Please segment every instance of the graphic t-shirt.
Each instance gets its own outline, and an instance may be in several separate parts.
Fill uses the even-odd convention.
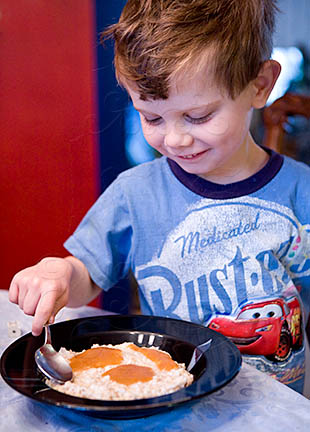
[[[123,172],[101,196],[87,214],[73,235],[65,243],[66,248],[85,264],[94,282],[107,291],[132,269],[138,283],[142,313],[193,321],[204,325],[227,336],[238,346],[244,360],[300,392],[303,390],[305,370],[305,341],[304,326],[309,315],[310,301],[310,212],[310,169],[302,163],[269,151],[270,159],[263,169],[246,180],[226,185],[215,184],[182,170],[175,162],[163,157]]]

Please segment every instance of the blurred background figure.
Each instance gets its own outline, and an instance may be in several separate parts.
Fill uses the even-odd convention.
[[[301,116],[308,120],[310,117],[310,96],[306,95],[288,92],[283,96],[264,109],[263,114],[263,119],[265,131],[263,143],[264,146],[271,148],[281,153],[285,153],[289,150],[285,145],[285,132],[294,130],[298,124],[295,119],[293,123],[290,121],[292,117]],[[304,144],[310,144],[309,139],[309,134],[301,149],[297,149],[297,142],[295,142],[294,148],[291,148],[294,157],[305,161],[305,156],[307,156],[310,151]],[[302,155],[298,153],[304,148],[303,153],[307,153]]]
[[[300,44],[296,46],[280,47],[275,46],[272,57],[279,61],[282,67],[281,73],[278,82],[270,96],[265,109],[255,113],[253,117],[252,127],[254,136],[259,136],[259,141],[265,146],[304,162],[310,165],[310,71],[309,46]]]

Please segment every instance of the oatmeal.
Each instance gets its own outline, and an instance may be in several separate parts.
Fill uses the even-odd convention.
[[[175,362],[168,353],[155,348],[139,347],[132,343],[127,342],[117,345],[94,345],[90,348],[79,353],[61,348],[60,352],[69,362],[73,371],[73,379],[61,385],[51,381],[47,381],[48,385],[58,391],[74,396],[91,399],[104,400],[130,400],[154,397],[168,394],[187,386],[193,382],[193,375],[186,371],[185,365]]]

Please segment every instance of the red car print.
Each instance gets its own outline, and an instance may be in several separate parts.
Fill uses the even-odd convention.
[[[241,353],[256,355],[264,355],[270,360],[279,362],[284,361],[289,357],[293,349],[299,349],[302,345],[301,307],[298,298],[294,296],[286,300],[281,298],[255,303],[251,303],[244,305],[236,317],[228,317],[223,315],[219,315],[213,318],[208,325],[208,327],[226,336],[237,345]]]

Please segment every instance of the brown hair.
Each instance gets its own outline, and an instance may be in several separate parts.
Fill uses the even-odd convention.
[[[213,75],[216,84],[227,90],[229,95],[234,98],[256,77],[263,62],[270,58],[272,49],[272,38],[274,27],[276,7],[276,0],[128,0],[122,12],[119,22],[111,26],[102,33],[102,40],[113,36],[115,43],[115,66],[117,79],[121,84],[132,86],[138,89],[141,99],[166,99],[169,94],[169,86],[172,79],[190,71],[189,79],[194,79],[196,72],[207,66],[205,62],[210,61],[210,57],[206,57],[206,48],[214,48],[208,51],[213,53],[211,59]]]

